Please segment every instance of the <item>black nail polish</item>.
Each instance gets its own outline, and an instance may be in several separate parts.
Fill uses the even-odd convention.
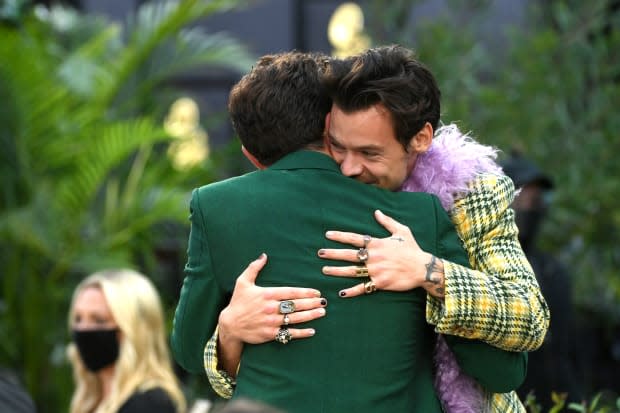
[[[346,296],[346,292],[344,291],[340,291],[342,292],[339,292],[340,297],[344,297]]]
[[[323,298],[320,300],[320,304],[323,306],[325,306],[327,304],[327,300]]]

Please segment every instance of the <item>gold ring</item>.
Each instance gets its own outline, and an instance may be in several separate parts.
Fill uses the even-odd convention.
[[[361,263],[365,263],[368,260],[369,256],[369,252],[367,248],[363,247],[362,248],[361,247],[357,253],[357,257],[358,259]]]
[[[363,248],[367,248],[367,247],[371,240],[372,239],[371,236],[367,235],[363,235]]]
[[[356,266],[355,275],[357,277],[368,277],[369,275],[368,269],[365,265],[361,265],[357,267]]]
[[[372,280],[369,281],[363,284],[364,285],[364,289],[366,294],[370,294],[376,291],[376,286]]]

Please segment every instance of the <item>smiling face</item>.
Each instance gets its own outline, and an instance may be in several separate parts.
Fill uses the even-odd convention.
[[[428,124],[410,140],[407,151],[396,138],[390,115],[382,105],[378,104],[367,109],[349,113],[343,112],[338,106],[334,105],[328,118],[328,143],[333,157],[340,166],[342,173],[359,181],[393,191],[398,190],[414,167],[418,153],[424,152],[428,147],[432,138],[432,127]]]
[[[101,289],[95,286],[90,286],[83,289],[77,296],[74,303],[73,314],[71,322],[72,328],[76,330],[90,330],[113,329],[118,327],[118,326],[111,312],[106,299]]]

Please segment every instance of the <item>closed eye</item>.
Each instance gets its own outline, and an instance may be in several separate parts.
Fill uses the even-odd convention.
[[[345,148],[340,144],[332,139],[330,141],[330,145],[333,150],[340,151],[344,151]]]
[[[368,158],[376,157],[379,156],[379,153],[372,151],[363,150],[362,152],[361,150],[362,155],[363,155]]]

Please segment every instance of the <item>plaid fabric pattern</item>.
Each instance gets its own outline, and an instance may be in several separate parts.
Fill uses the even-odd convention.
[[[494,394],[489,393],[485,395],[489,407],[487,411],[490,413],[528,413],[518,397],[516,391],[508,393]]]
[[[445,283],[445,298],[444,303],[428,295],[427,306],[427,321],[435,326],[438,333],[455,335],[480,340],[509,351],[534,351],[542,344],[548,327],[550,315],[533,271],[519,244],[513,210],[509,207],[514,197],[514,186],[510,178],[503,175],[482,174],[471,183],[471,191],[464,197],[456,201],[452,214],[452,220],[468,254],[471,266],[474,270],[444,261]]]
[[[204,366],[210,384],[215,392],[221,397],[227,399],[231,398],[236,384],[235,380],[230,377],[224,370],[218,370],[217,344],[218,338],[218,327],[216,327],[215,332],[205,346],[204,355]]]
[[[435,325],[437,332],[456,335],[483,340],[503,349],[515,351],[533,351],[542,344],[549,322],[549,312],[531,267],[519,245],[513,211],[509,207],[514,197],[514,186],[509,177],[485,174],[477,177],[470,185],[471,191],[455,203],[452,213],[452,219],[468,253],[473,270],[444,261],[446,288],[445,303],[428,296],[427,307],[427,321]],[[205,370],[210,383],[217,394],[224,398],[231,398],[234,390],[234,381],[223,371],[217,369],[217,330],[205,347]],[[515,391],[502,394],[486,393],[487,411],[493,413],[522,413],[526,412]]]

